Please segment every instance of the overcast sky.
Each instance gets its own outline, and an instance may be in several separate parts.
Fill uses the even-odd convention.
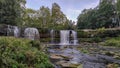
[[[79,14],[80,14],[83,9],[88,8],[93,8],[97,6],[99,2],[99,0],[27,0],[27,2],[26,7],[29,8],[36,9],[36,10],[40,8],[41,6],[45,6],[50,8],[51,10],[52,4],[52,3],[56,3],[60,5],[59,6],[61,7],[62,12],[66,15],[68,19],[75,21],[77,21],[77,18]]]

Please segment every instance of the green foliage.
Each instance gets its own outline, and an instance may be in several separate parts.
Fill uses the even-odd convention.
[[[79,38],[79,42],[84,42],[93,43],[97,43],[102,42],[102,38],[98,37],[93,37],[95,38]]]
[[[120,37],[116,37],[118,38],[113,38],[106,40],[104,45],[107,46],[115,46],[120,47]]]
[[[102,38],[111,37],[118,37],[120,34],[120,30],[118,29],[107,29],[101,28],[96,30],[92,30],[88,31],[90,30],[86,31],[77,30],[79,31],[77,31],[78,35],[78,38],[93,38],[98,37]]]
[[[0,0],[0,23],[3,24],[17,25],[22,23],[22,16],[24,13],[24,7],[20,6],[22,5],[20,4],[25,5],[25,0]]]
[[[116,3],[118,13],[120,17],[120,0],[117,0],[117,5]]]
[[[69,21],[66,16],[65,16],[61,10],[59,5],[57,3],[53,3],[52,5],[52,9],[51,10],[47,7],[42,6],[42,8],[41,6],[39,10],[27,9],[26,10],[24,19],[25,23],[24,26],[34,27],[39,28],[44,28],[42,29],[46,28],[59,30],[62,29],[68,29],[73,27],[70,27],[74,25],[70,25]]]
[[[115,5],[111,4],[113,3],[113,0],[102,0],[102,2],[100,2],[100,4],[96,7],[93,9],[89,8],[91,9],[84,9],[80,15],[78,16],[78,20],[77,25],[78,29],[92,29],[106,27],[106,28],[113,27],[114,27],[118,25],[117,22],[114,22],[113,24],[113,18],[115,18],[115,14],[114,13],[115,9]]]
[[[89,33],[91,32],[87,32],[79,30],[78,32],[77,30],[78,38],[86,38],[90,37],[90,34]]]
[[[31,41],[26,39],[18,39],[11,37],[0,37],[0,63],[1,61],[0,66],[0,68],[53,68],[52,64],[50,63],[48,58],[46,54],[43,52],[42,52],[35,47],[39,46],[39,42],[32,42],[31,44]]]

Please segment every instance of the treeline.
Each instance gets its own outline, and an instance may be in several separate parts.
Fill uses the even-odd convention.
[[[60,7],[57,3],[53,3],[52,5],[52,9],[48,8],[49,7],[42,6],[38,9],[40,10],[36,10],[28,8],[25,7],[26,1],[24,0],[0,0],[0,24],[15,25],[25,27],[31,27],[42,28],[57,29],[72,29],[74,28],[73,24],[74,24],[72,21],[67,19],[66,15],[62,12]]]
[[[89,29],[104,28],[102,27],[107,28],[116,27],[120,26],[120,0],[117,0],[117,2],[114,0],[100,0],[100,2],[98,6],[92,9],[93,8],[88,9],[84,9],[80,15],[78,16],[77,27],[79,29]]]

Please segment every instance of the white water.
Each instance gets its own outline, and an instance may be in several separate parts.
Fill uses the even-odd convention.
[[[20,36],[20,31],[18,27],[16,26],[12,26],[8,25],[7,30],[7,36],[11,36],[18,37]]]
[[[24,32],[24,37],[32,40],[39,39],[39,33],[38,29],[34,28],[26,28]]]
[[[73,30],[61,30],[60,33],[60,45],[77,45],[78,43],[77,36],[77,32]],[[71,38],[74,40],[70,40],[70,36]],[[70,34],[71,32],[71,36]]]
[[[10,27],[12,26],[8,25],[7,28],[7,36],[10,36],[10,34],[12,31]]]
[[[54,43],[54,32],[53,28],[50,32],[51,38],[51,43]]]
[[[20,31],[18,27],[17,26],[13,26],[14,28],[14,35],[15,37],[19,37],[20,35]]]
[[[73,43],[75,46],[78,42],[77,37],[77,32],[72,30],[73,39]]]
[[[70,39],[69,41],[70,31],[68,30],[61,30],[60,33],[60,45],[69,45],[70,43],[69,44]]]

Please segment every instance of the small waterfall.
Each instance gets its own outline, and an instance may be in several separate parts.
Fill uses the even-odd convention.
[[[72,30],[73,39],[73,43],[75,46],[78,42],[77,37],[77,32]]]
[[[54,31],[53,28],[50,32],[51,39],[51,43],[54,43],[54,38],[55,34],[54,36]]]
[[[12,31],[11,26],[9,25],[7,25],[7,36],[10,36]]]
[[[20,35],[20,31],[18,27],[17,26],[13,26],[14,28],[14,35],[15,37],[19,37]]]
[[[20,31],[18,27],[17,26],[13,26],[9,25],[7,27],[7,36],[11,36],[18,37],[20,36]]]
[[[34,28],[26,28],[24,32],[25,39],[26,38],[33,40],[38,39],[40,38],[38,29]]]
[[[69,44],[70,39],[69,41],[70,31],[68,30],[61,30],[60,33],[60,45],[69,45],[70,43]]]

